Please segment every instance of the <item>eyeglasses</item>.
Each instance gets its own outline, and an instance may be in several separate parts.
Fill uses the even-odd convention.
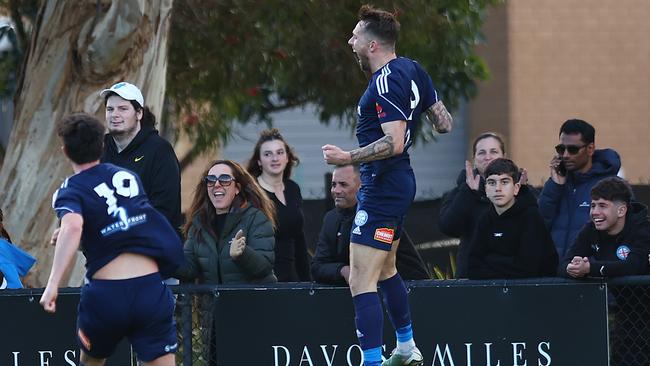
[[[576,146],[578,145],[569,145],[559,144],[554,147],[556,151],[559,155],[563,155],[566,150],[570,155],[574,155],[576,154],[583,148],[588,145]]]
[[[212,187],[218,182],[222,187],[226,187],[230,186],[233,181],[235,181],[235,178],[227,174],[222,174],[218,176],[214,175],[208,175],[203,178],[205,182],[208,187]]]

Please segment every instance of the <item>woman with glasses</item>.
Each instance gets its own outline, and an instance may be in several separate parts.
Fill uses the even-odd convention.
[[[217,160],[210,163],[196,189],[184,231],[187,238],[184,247],[186,261],[176,274],[181,280],[190,281],[199,278],[202,283],[215,284],[259,283],[273,283],[277,281],[273,271],[274,259],[274,206],[257,184],[254,178],[237,163],[229,160]]]
[[[276,233],[275,251],[276,255],[275,270],[279,282],[289,282],[310,281],[310,257],[308,253],[303,228],[302,198],[299,185],[290,179],[293,166],[298,164],[299,159],[276,128],[262,131],[254,149],[253,155],[248,161],[247,171],[257,178],[257,181],[274,204],[278,222]]]
[[[448,236],[460,238],[456,259],[456,278],[467,278],[467,269],[469,248],[478,219],[491,205],[490,201],[486,198],[484,172],[489,163],[495,159],[505,157],[505,144],[500,135],[492,132],[485,132],[478,136],[473,142],[473,162],[466,161],[465,168],[459,174],[456,187],[444,196],[439,218],[439,226],[441,231]]]

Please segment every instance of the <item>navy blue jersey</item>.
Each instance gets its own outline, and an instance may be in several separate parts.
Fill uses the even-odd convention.
[[[402,120],[407,122],[404,151],[400,154],[386,159],[361,164],[362,177],[366,176],[377,175],[389,169],[405,170],[410,169],[410,163],[408,149],[412,143],[411,134],[417,126],[421,113],[438,101],[437,93],[428,74],[418,63],[408,58],[399,57],[392,60],[373,74],[366,90],[359,102],[358,109],[358,121],[356,134],[360,147],[364,147],[385,136],[380,125],[387,122]]]
[[[156,260],[163,275],[171,274],[181,263],[183,259],[182,245],[177,235],[167,220],[150,205],[140,180],[135,173],[110,164],[99,164],[67,178],[53,196],[53,207],[59,219],[69,212],[80,214],[83,218],[83,227],[81,241],[81,247],[86,258],[87,277],[91,278],[94,273],[122,253],[128,252],[146,255]]]

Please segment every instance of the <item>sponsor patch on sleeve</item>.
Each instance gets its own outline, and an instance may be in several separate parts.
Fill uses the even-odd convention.
[[[84,347],[89,351],[91,351],[92,345],[89,338],[86,335],[82,330],[80,327],[78,330],[78,335],[79,339]]]
[[[383,110],[382,106],[378,103],[375,103],[375,106],[378,118],[383,118],[387,115],[386,114]]]
[[[395,232],[394,229],[388,228],[377,228],[375,231],[374,235],[374,239],[381,242],[389,244],[392,244]]]

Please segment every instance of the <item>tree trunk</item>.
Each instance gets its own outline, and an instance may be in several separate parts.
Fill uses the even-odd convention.
[[[162,109],[167,67],[167,43],[171,12],[172,0],[85,0],[81,1],[49,0],[43,2],[32,35],[32,41],[25,61],[23,77],[18,84],[15,103],[15,122],[0,174],[0,203],[5,213],[5,226],[15,243],[39,259],[26,281],[28,286],[39,287],[46,283],[53,256],[53,247],[48,244],[51,233],[58,223],[51,206],[51,195],[72,171],[60,150],[60,144],[55,129],[55,123],[69,112],[84,111],[104,120],[103,100],[99,96],[99,91],[121,80],[126,80],[140,87],[151,111],[159,117]],[[79,286],[83,277],[82,255],[78,255],[74,269],[66,282],[71,286]]]

